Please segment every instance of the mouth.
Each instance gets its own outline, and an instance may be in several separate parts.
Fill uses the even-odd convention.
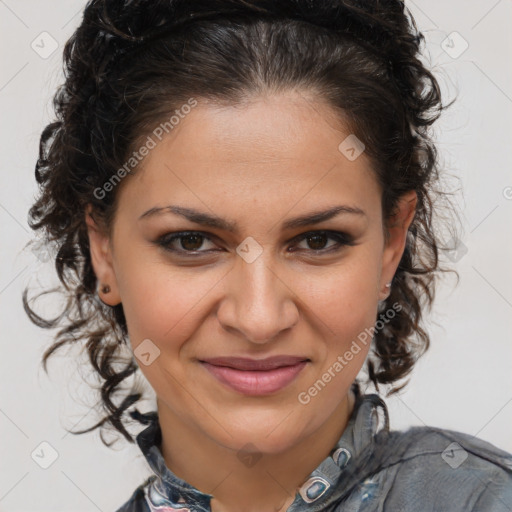
[[[245,358],[213,358],[199,361],[203,367],[215,378],[230,389],[242,394],[255,396],[276,393],[291,383],[311,360],[305,357],[287,356],[277,356],[260,360]]]

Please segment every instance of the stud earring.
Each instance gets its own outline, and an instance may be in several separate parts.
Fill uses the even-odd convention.
[[[109,285],[107,284],[103,284],[101,288],[101,292],[106,294],[110,292],[111,290]]]
[[[389,282],[385,284],[386,290],[385,295],[382,299],[381,298],[379,302],[383,307],[383,305],[385,301],[390,295],[391,282]]]

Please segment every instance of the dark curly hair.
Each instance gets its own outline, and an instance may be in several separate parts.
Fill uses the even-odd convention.
[[[48,358],[64,344],[85,345],[91,364],[100,380],[101,406],[106,415],[92,427],[75,433],[81,434],[99,428],[104,444],[103,429],[110,424],[130,442],[135,442],[123,423],[123,414],[143,396],[135,387],[123,392],[123,383],[139,369],[129,348],[127,328],[122,304],[110,307],[98,299],[84,212],[92,204],[92,216],[110,234],[120,186],[110,193],[97,194],[159,122],[192,97],[233,105],[260,94],[291,89],[309,91],[329,103],[364,144],[381,188],[383,220],[392,217],[401,195],[410,190],[417,191],[417,211],[407,234],[406,246],[385,304],[401,306],[385,328],[375,332],[367,364],[368,384],[392,385],[407,375],[431,343],[423,324],[423,308],[432,306],[438,272],[455,272],[440,266],[441,239],[434,229],[433,212],[449,194],[441,191],[438,157],[430,127],[448,105],[442,105],[439,83],[421,61],[420,48],[424,38],[401,0],[154,0],[91,0],[86,5],[81,23],[64,47],[65,80],[52,99],[57,119],[46,126],[41,135],[35,174],[41,192],[29,211],[29,226],[42,234],[46,246],[55,248],[55,267],[67,302],[60,316],[47,320],[31,309],[25,288],[22,305],[32,321],[43,328],[60,328],[42,360],[45,371]],[[145,416],[135,409],[130,416],[142,422]],[[390,388],[389,395],[403,388],[407,383]]]

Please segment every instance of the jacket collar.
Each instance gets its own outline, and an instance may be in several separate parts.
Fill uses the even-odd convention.
[[[346,493],[354,482],[355,465],[361,468],[361,458],[366,459],[371,456],[374,436],[380,430],[389,431],[389,420],[387,407],[378,394],[361,395],[358,386],[354,384],[352,388],[356,398],[353,410],[342,435],[329,454],[310,475],[299,489],[294,501],[287,512],[319,510]],[[210,500],[214,496],[200,491],[175,475],[166,465],[159,447],[162,439],[162,435],[157,413],[153,412],[145,415],[137,414],[139,418],[144,417],[144,422],[150,424],[136,436],[136,441],[139,447],[155,475],[145,489],[145,497],[151,511],[160,512],[173,512],[178,510],[182,512],[210,512]],[[364,483],[371,486],[371,482]]]

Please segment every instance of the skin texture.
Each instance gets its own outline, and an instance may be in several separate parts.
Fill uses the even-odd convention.
[[[286,510],[303,481],[329,453],[343,431],[354,404],[349,389],[367,357],[369,343],[358,352],[307,405],[298,402],[298,394],[309,389],[365,329],[374,326],[379,302],[390,292],[384,285],[391,281],[404,250],[407,230],[414,216],[416,197],[414,190],[403,196],[397,216],[388,224],[389,240],[385,242],[381,209],[381,192],[364,151],[354,162],[346,158],[337,147],[350,133],[326,104],[303,93],[291,92],[255,97],[240,106],[221,106],[202,101],[147,155],[135,174],[124,179],[118,191],[119,201],[111,239],[86,213],[93,266],[99,282],[110,285],[111,291],[100,298],[109,305],[123,303],[132,349],[148,338],[161,352],[148,366],[136,361],[155,392],[163,438],[161,447],[167,466],[177,475],[204,492],[213,493],[212,508],[215,512]],[[281,354],[306,356],[310,361],[293,382],[274,394],[248,397],[225,386],[204,369],[199,360],[219,356],[236,356],[260,359]],[[239,224],[238,234],[197,224],[168,212],[138,220],[148,209],[175,204],[200,210]],[[281,226],[287,219],[339,205],[359,207],[366,215],[342,214],[318,224],[285,230]],[[170,246],[180,252],[217,250],[194,258],[166,251],[154,242],[164,234],[189,230],[202,231],[208,238],[174,240]],[[354,243],[327,253],[337,242],[330,238],[292,240],[300,235],[323,229],[351,234]],[[257,241],[263,252],[250,264],[235,251],[248,236]],[[244,463],[237,454],[249,442],[259,458],[253,465]]]

